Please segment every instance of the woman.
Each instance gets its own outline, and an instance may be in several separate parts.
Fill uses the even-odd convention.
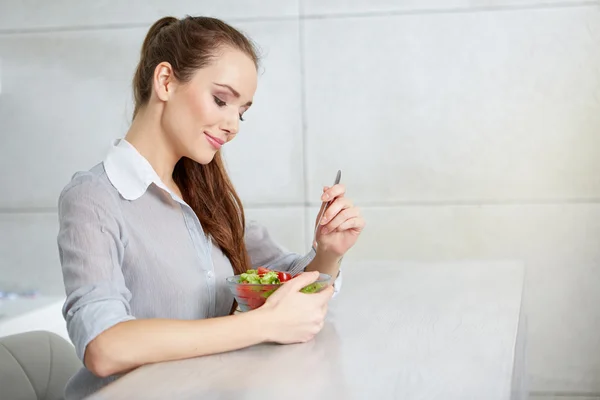
[[[342,256],[355,242],[365,222],[345,196],[342,185],[324,189],[322,200],[332,200],[317,236],[317,247],[304,257],[286,252],[275,243],[260,225],[245,222],[241,203],[225,171],[219,149],[237,135],[244,113],[250,108],[257,83],[257,56],[249,39],[217,18],[190,17],[180,20],[166,16],[151,27],[143,44],[140,61],[133,81],[135,100],[134,118],[126,137],[115,144],[104,161],[88,171],[76,174],[61,194],[59,201],[60,228],[58,242],[67,296],[63,311],[70,336],[85,367],[72,378],[66,389],[66,399],[83,398],[124,373],[144,364],[199,356],[234,350],[264,342],[292,343],[309,341],[322,327],[329,300],[340,283],[339,266]],[[285,284],[258,310],[233,315],[233,297],[225,285],[225,278],[260,265],[293,272],[308,271]],[[320,293],[308,295],[298,292],[301,287],[316,281],[317,271],[338,277],[333,285]]]

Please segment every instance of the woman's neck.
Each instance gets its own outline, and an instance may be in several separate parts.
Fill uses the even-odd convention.
[[[173,172],[176,164],[180,159],[165,133],[161,127],[159,113],[153,113],[146,109],[142,109],[137,114],[125,138],[150,164],[164,184],[179,194],[179,190],[173,180]]]

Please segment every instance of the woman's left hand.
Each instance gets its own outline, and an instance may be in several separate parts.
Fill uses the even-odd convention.
[[[325,202],[330,201],[329,205],[325,213],[317,230],[316,240],[319,251],[324,251],[340,257],[344,255],[356,242],[366,223],[360,213],[359,209],[353,205],[350,199],[344,197],[346,190],[344,185],[339,184],[332,187],[324,187],[321,200]]]

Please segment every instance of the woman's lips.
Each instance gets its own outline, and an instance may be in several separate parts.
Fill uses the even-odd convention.
[[[210,144],[217,149],[220,149],[225,142],[225,141],[219,138],[215,137],[211,135],[206,132],[204,132],[205,135]]]

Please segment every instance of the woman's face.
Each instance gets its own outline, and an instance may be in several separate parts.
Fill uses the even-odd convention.
[[[225,47],[210,65],[197,71],[189,82],[181,84],[172,80],[167,86],[167,95],[161,122],[163,128],[179,157],[187,157],[201,164],[208,164],[222,145],[233,139],[238,132],[244,114],[251,105],[257,84],[257,71],[253,60],[243,52]]]

